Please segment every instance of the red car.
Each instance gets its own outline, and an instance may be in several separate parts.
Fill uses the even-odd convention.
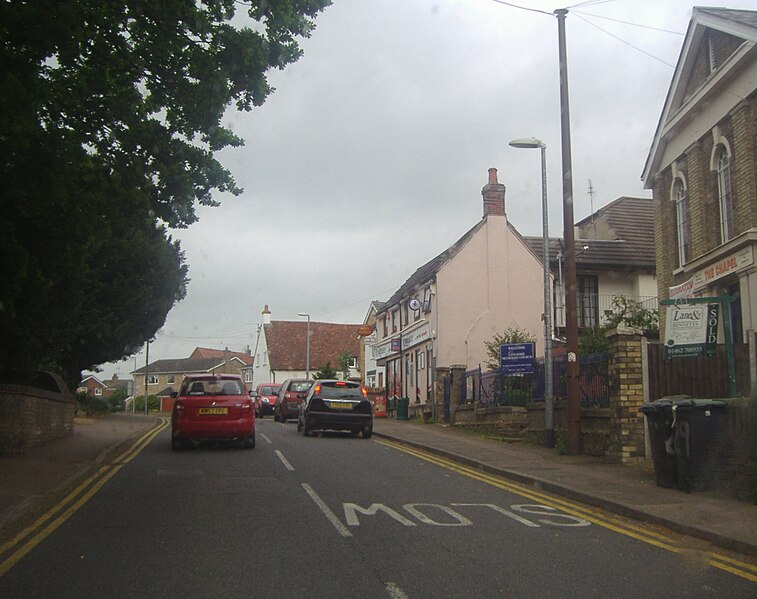
[[[197,443],[212,440],[239,440],[247,448],[255,448],[255,420],[253,404],[241,376],[226,374],[216,375],[188,375],[184,378],[180,391],[176,394],[172,412],[172,448],[177,449]]]
[[[255,416],[261,418],[268,414],[273,414],[281,384],[269,383],[263,383],[258,385],[254,394],[255,408]]]
[[[292,378],[284,381],[279,392],[278,400],[274,408],[274,420],[278,422],[285,422],[291,418],[296,418],[299,414],[300,405],[304,399],[314,382],[312,379]]]

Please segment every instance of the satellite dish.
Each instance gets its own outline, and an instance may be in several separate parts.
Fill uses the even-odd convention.
[[[417,299],[413,298],[415,299],[410,300],[409,304],[409,308],[415,311],[415,310],[419,310],[421,306],[421,302]]]

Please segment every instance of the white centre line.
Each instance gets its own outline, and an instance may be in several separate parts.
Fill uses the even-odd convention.
[[[347,528],[337,517],[310,486],[306,483],[302,483],[302,486],[310,496],[322,512],[337,530],[342,537],[351,537],[352,533]]]
[[[279,450],[275,450],[275,452],[285,467],[290,471],[294,471],[294,468],[283,455],[281,451]]]
[[[268,436],[262,433],[261,432],[261,437],[267,442],[265,443],[272,444],[272,442]]]

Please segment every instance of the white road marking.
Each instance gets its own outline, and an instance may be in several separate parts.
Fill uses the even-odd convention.
[[[473,523],[468,519],[449,507],[442,505],[426,503],[403,504],[403,508],[423,523],[439,526],[471,526]],[[419,506],[435,508],[447,514],[457,522],[438,522],[420,510]]]
[[[342,537],[351,537],[352,534],[323,501],[313,489],[306,483],[302,483],[302,486],[326,517],[336,529]]]
[[[511,518],[529,527],[539,527],[539,525],[517,515],[496,505],[492,504],[459,503],[453,503],[450,505],[457,506],[486,507]]]
[[[264,439],[266,443],[271,444],[272,444],[272,442],[268,436],[262,433],[261,432],[261,437]]]
[[[389,596],[393,599],[409,599],[409,597],[399,586],[392,582],[388,582],[385,587]]]
[[[343,503],[343,507],[347,524],[351,526],[359,526],[360,524],[357,512],[365,515],[374,516],[380,511],[390,516],[403,525],[411,527],[417,525],[394,510],[382,504],[375,503],[367,508],[363,508],[353,503]]]
[[[280,450],[275,450],[275,452],[285,467],[290,471],[294,471],[294,468],[288,461],[284,456]]]

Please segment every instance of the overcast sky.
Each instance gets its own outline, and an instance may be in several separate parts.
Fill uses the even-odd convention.
[[[507,143],[518,137],[537,137],[546,143],[550,236],[562,236],[562,205],[557,20],[551,13],[567,4],[551,0],[514,0],[532,12],[492,0],[336,0],[317,19],[313,37],[302,41],[303,58],[270,77],[276,90],[263,106],[248,113],[227,112],[226,122],[247,144],[218,155],[245,192],[239,197],[217,194],[221,207],[199,209],[200,222],[173,234],[182,242],[191,275],[186,299],[174,307],[150,348],[150,360],[187,357],[196,345],[239,351],[254,346],[264,304],[269,304],[273,320],[297,320],[299,311],[323,322],[361,323],[372,300],[386,300],[416,269],[452,244],[482,217],[482,191],[490,166],[498,169],[499,182],[505,184],[507,219],[524,235],[542,235],[539,150],[516,150]],[[590,180],[595,210],[621,196],[651,196],[639,180],[695,3],[687,0],[597,0],[570,5],[566,23],[572,147],[574,212],[576,222],[591,213]],[[107,364],[98,376],[128,378],[135,365],[144,366],[144,352],[117,364]],[[755,8],[753,0],[728,0],[727,8]]]

